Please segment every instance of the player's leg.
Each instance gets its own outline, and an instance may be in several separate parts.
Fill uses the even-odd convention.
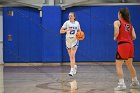
[[[115,62],[116,66],[116,71],[119,79],[123,79],[123,71],[122,66],[124,62],[124,60],[116,60],[116,64]]]
[[[69,51],[70,59],[71,70],[69,74],[69,75],[74,76],[72,75],[76,74],[76,72],[75,65],[76,67],[75,60],[75,56],[77,49],[75,48],[71,48],[70,53]]]
[[[134,49],[134,47],[135,46],[131,45],[130,53],[129,54],[129,58],[126,62],[127,67],[130,73],[132,80],[132,82],[130,86],[132,88],[140,88],[140,85],[138,80],[137,79],[136,71],[133,65]]]
[[[70,64],[71,68],[74,68],[75,64],[75,57],[76,49],[70,48],[72,49],[68,49],[68,52],[70,60]]]
[[[126,84],[125,86],[123,75],[123,71],[122,66],[124,62],[124,60],[116,60],[116,69],[117,75],[119,80],[118,85],[115,89],[114,87],[114,90],[122,90],[126,89]]]
[[[136,72],[134,67],[132,63],[133,62],[133,58],[128,58],[130,59],[126,60],[126,64],[132,78],[135,78],[136,76]]]
[[[122,65],[123,65],[125,59],[128,59],[128,54],[130,54],[126,51],[129,51],[129,47],[127,43],[122,43],[118,45],[118,47],[116,57],[116,69],[117,75],[119,80],[118,85],[115,89],[114,87],[114,90],[122,90],[126,89],[126,86],[124,82],[123,71]]]

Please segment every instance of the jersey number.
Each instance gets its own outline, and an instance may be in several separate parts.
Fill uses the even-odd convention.
[[[130,29],[130,24],[125,24],[125,31],[128,31],[129,33]]]
[[[75,30],[71,30],[73,31],[70,31],[70,34],[75,34]]]

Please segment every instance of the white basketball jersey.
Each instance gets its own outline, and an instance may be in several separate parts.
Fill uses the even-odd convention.
[[[78,30],[82,30],[80,29],[80,25],[78,21],[70,22],[69,20],[65,22],[62,27],[66,29],[67,29],[71,28],[72,30],[71,31],[67,31],[66,34],[66,38],[69,37],[75,37]]]

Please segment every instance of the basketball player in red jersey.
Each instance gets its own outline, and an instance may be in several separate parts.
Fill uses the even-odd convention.
[[[127,66],[127,67],[130,73],[132,80],[132,84],[131,82],[130,88],[138,88],[140,87],[139,80],[138,82],[137,77],[135,69],[132,63],[133,61],[134,53],[134,49],[133,40],[137,39],[136,38],[135,30],[134,29],[130,21],[130,17],[128,8],[121,8],[118,13],[118,21],[117,19],[114,23],[114,40],[117,40],[118,42],[118,46],[116,56],[116,66],[117,74],[119,79],[118,86],[113,89],[117,91],[120,90],[125,90],[126,88],[126,86],[124,82],[122,66],[125,61]]]

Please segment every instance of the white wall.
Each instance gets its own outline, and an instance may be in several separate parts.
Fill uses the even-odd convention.
[[[88,3],[89,1],[89,4],[96,3],[118,3],[122,2],[122,0],[55,0],[56,5],[57,4],[61,2],[60,1],[64,2],[62,3],[64,4],[68,4],[74,2],[78,2],[87,1],[83,3]],[[140,3],[140,0],[123,0],[126,1],[130,3]],[[48,1],[50,0],[46,0]],[[80,4],[79,2],[78,4]]]
[[[3,63],[3,23],[2,10],[0,8],[0,64]]]
[[[0,66],[0,93],[4,93],[4,81],[3,78],[4,80],[3,75],[3,66]]]
[[[87,2],[98,3],[111,2],[119,2],[119,0],[62,0],[63,3],[66,4],[72,3],[75,2],[83,2],[84,1],[85,4]],[[55,0],[55,2],[59,2],[61,0]]]
[[[45,0],[13,0],[13,1],[24,2],[22,3],[34,4],[41,4],[45,3]],[[11,1],[12,1],[12,0],[11,0]]]
[[[101,3],[118,3],[123,1],[121,0],[6,0],[9,1],[16,1],[29,4],[46,4],[44,3],[51,5],[58,4],[63,3],[61,4],[66,4],[77,3],[78,1],[78,5],[82,4],[82,5],[84,4],[88,4],[92,5],[90,4]],[[134,3],[138,2],[136,3],[140,2],[140,0],[123,0],[128,2],[131,3],[133,2]]]

